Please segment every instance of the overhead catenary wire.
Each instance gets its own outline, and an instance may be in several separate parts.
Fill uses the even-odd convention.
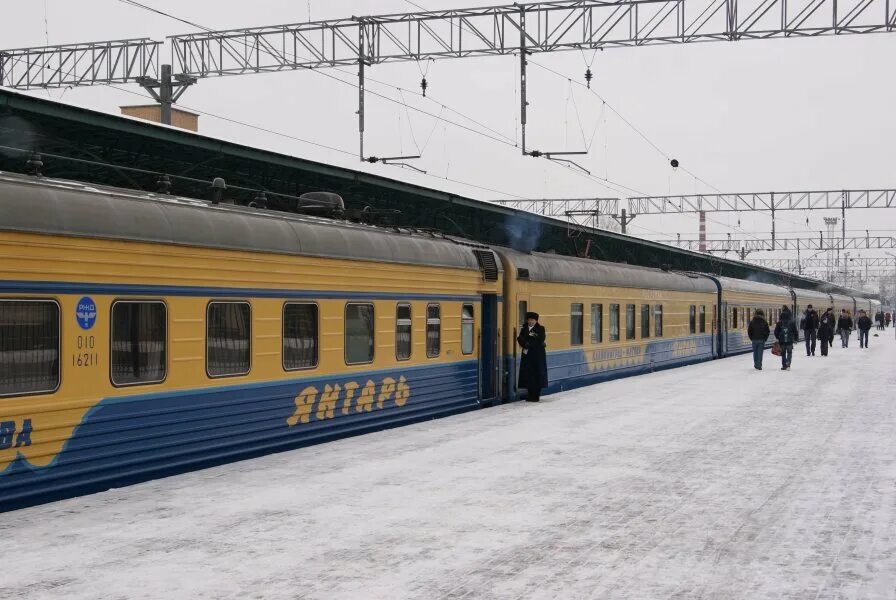
[[[564,164],[551,161],[551,163],[564,168],[575,175],[588,177],[597,183],[617,193],[626,193],[621,190],[627,190],[643,196],[643,192],[616,182],[581,172]],[[412,110],[439,119],[447,123],[500,143],[517,148],[516,144],[496,137],[416,107],[408,106]],[[211,29],[153,8],[132,0],[119,0],[119,1],[169,17],[206,31],[212,31]],[[307,69],[358,90],[358,85],[317,69]],[[377,92],[366,90],[371,94],[392,103],[401,104],[401,102]],[[389,84],[383,84],[395,88],[400,87]],[[190,110],[196,110],[189,107],[181,105]],[[333,69],[339,72],[346,73],[339,69]],[[409,90],[403,90],[412,93],[417,93]],[[446,106],[447,109],[458,112]]]

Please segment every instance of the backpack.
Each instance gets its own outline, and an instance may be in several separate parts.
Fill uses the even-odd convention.
[[[791,321],[781,321],[781,333],[780,344],[792,344],[793,342],[791,330]]]

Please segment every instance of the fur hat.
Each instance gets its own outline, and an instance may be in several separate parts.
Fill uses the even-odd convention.
[[[537,321],[538,321],[539,317],[539,314],[535,312],[527,312],[525,316],[526,319],[533,319]]]

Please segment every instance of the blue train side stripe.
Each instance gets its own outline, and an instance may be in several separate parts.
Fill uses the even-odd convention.
[[[61,498],[243,458],[265,454],[461,412],[478,407],[478,371],[476,361],[465,361],[446,365],[355,373],[323,378],[309,378],[269,383],[199,389],[174,393],[157,393],[104,399],[86,414],[51,465],[37,468],[18,456],[0,477],[0,510]]]
[[[411,293],[362,292],[346,291],[324,291],[260,288],[247,288],[184,286],[118,284],[88,282],[57,282],[6,280],[0,280],[0,293],[92,294],[97,295],[179,296],[206,297],[247,297],[300,299],[403,300],[477,301],[482,299],[480,295],[463,295]]]

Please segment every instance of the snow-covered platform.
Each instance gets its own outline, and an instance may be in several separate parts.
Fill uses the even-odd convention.
[[[609,383],[545,398],[541,404],[519,403],[252,460],[73,500],[0,515],[5,561],[0,577],[1,598],[422,598],[633,598],[895,598],[896,586],[896,344],[889,328],[866,349],[834,347],[830,356],[808,358],[798,345],[791,372],[781,372],[778,358],[766,353],[766,371],[754,371],[749,355]]]

